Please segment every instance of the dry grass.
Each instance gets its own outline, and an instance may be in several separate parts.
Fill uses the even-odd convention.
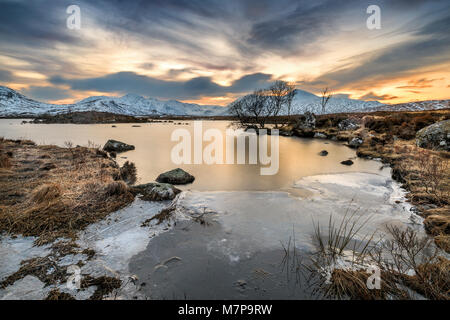
[[[384,288],[380,290],[370,290],[367,285],[367,281],[370,275],[370,274],[362,270],[352,270],[334,269],[331,274],[330,283],[326,288],[324,294],[328,296],[338,297],[342,299],[347,298],[355,300],[378,300],[386,298],[386,291]]]
[[[131,203],[134,198],[123,181],[120,181],[121,175],[120,169],[115,162],[94,148],[77,147],[61,148],[54,146],[38,146],[30,141],[16,141],[0,140],[1,150],[14,153],[14,160],[9,170],[0,170],[0,232],[38,237],[37,244],[49,243],[60,237],[75,238],[78,231],[83,229],[92,223],[99,221],[109,214]],[[42,170],[43,163],[52,164],[48,169]]]
[[[97,287],[94,293],[90,298],[92,300],[102,300],[104,296],[106,296],[110,294],[116,290],[121,288],[122,282],[120,279],[115,278],[111,277],[103,276],[96,278],[89,276],[84,276],[81,282],[81,288],[87,288],[91,286],[95,286]]]
[[[60,292],[59,289],[54,289],[52,290],[51,290],[45,300],[66,300],[64,301],[71,300],[75,300],[75,298],[71,295],[67,293],[63,292]]]
[[[386,238],[376,243],[372,242],[373,236],[367,240],[357,241],[361,243],[359,247],[346,246],[347,250],[354,253],[344,255],[344,250],[340,250],[340,246],[331,248],[320,243],[340,243],[335,240],[330,240],[316,232],[315,238],[319,236],[317,250],[308,263],[302,265],[310,274],[308,281],[316,290],[326,298],[337,299],[359,299],[363,300],[386,299],[415,299],[419,295],[435,300],[450,300],[450,260],[440,255],[441,251],[434,245],[432,238],[419,236],[416,231],[409,228],[403,229],[397,227],[387,226],[388,233]],[[369,266],[377,268],[380,272],[380,289],[370,289],[367,284],[368,279],[371,274],[366,270]],[[353,241],[356,235],[351,228],[344,227],[345,231],[329,233],[329,236],[333,233],[335,238],[349,238]],[[353,225],[354,218],[350,217],[339,225]],[[342,230],[341,226],[336,229],[334,223],[330,220],[329,229]]]
[[[62,282],[66,281],[67,277],[67,266],[63,267],[59,266],[54,259],[50,256],[44,257],[38,257],[27,260],[21,262],[21,266],[20,269],[3,280],[0,284],[0,288],[5,288],[28,275],[32,275],[36,277],[46,285],[55,285]]]
[[[4,149],[3,146],[5,142],[4,138],[0,137],[0,169],[8,169],[12,166],[11,165],[10,155],[12,155],[12,152],[9,156],[7,153]]]
[[[122,167],[120,169],[120,175],[121,179],[127,183],[127,184],[132,185],[137,181],[137,170],[135,164],[128,161],[126,161]]]

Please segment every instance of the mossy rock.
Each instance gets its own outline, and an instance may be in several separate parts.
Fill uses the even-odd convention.
[[[195,179],[195,177],[191,175],[182,169],[178,168],[161,174],[157,177],[156,181],[162,183],[167,183],[176,185],[187,184],[192,183]]]
[[[416,142],[417,146],[424,148],[439,150],[450,151],[450,120],[446,120],[444,121],[438,122],[426,127],[416,133]]]
[[[165,183],[147,183],[130,188],[132,193],[141,195],[140,199],[147,201],[156,201],[173,200],[176,196],[176,195],[182,191],[178,189],[173,186],[173,185]]]

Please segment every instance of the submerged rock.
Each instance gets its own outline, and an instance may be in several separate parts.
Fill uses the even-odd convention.
[[[351,160],[344,160],[346,161],[342,161],[341,164],[349,166],[353,165],[355,163]]]
[[[125,143],[115,140],[109,139],[103,148],[103,150],[110,152],[123,152],[133,150],[136,148],[132,145],[129,145]]]
[[[327,156],[328,155],[328,151],[324,150],[323,150],[318,154],[321,156]]]
[[[185,184],[192,183],[195,179],[196,178],[185,171],[179,168],[160,174],[157,178],[156,181],[162,183],[168,183],[177,185],[180,184]]]
[[[446,120],[444,121],[438,122],[424,128],[417,132],[416,137],[416,143],[418,147],[433,149],[450,151],[450,120]]]
[[[147,183],[130,188],[131,192],[135,194],[143,195],[139,198],[142,200],[149,201],[156,201],[173,200],[177,194],[182,191],[178,189],[173,186],[173,185],[165,183]]]

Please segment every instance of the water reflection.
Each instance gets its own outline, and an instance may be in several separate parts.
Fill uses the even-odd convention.
[[[26,138],[41,144],[55,144],[63,147],[65,141],[71,141],[76,145],[87,145],[89,140],[101,146],[109,139],[114,139],[135,145],[137,149],[118,155],[118,161],[122,163],[127,160],[134,162],[138,169],[138,182],[143,183],[153,181],[161,173],[179,167],[193,174],[196,178],[195,182],[181,188],[202,191],[216,191],[251,190],[255,191],[272,190],[283,190],[292,186],[294,182],[303,177],[318,174],[348,172],[378,172],[379,163],[356,158],[354,150],[344,147],[340,143],[314,139],[304,139],[292,137],[279,137],[279,170],[276,175],[268,176],[260,175],[261,164],[248,164],[248,151],[245,164],[202,164],[178,165],[171,162],[171,150],[178,142],[171,141],[171,133],[179,127],[193,132],[193,122],[161,123],[140,124],[141,127],[133,127],[133,124],[117,124],[115,128],[108,124],[81,125],[65,124],[27,124],[21,125],[21,120],[0,119],[0,136],[13,139]],[[225,134],[225,129],[233,127],[231,122],[225,121],[203,121],[203,129],[217,128]],[[340,161],[353,158],[354,165],[350,167],[341,165]],[[317,154],[323,149],[329,152],[328,156],[322,157]],[[224,142],[224,156],[227,147]],[[234,144],[235,152],[236,157],[236,144]],[[209,144],[204,141],[203,146]]]

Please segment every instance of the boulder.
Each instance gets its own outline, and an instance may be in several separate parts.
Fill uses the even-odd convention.
[[[192,183],[195,179],[196,178],[185,171],[179,168],[160,174],[157,178],[156,181],[162,183],[168,183],[176,185]]]
[[[129,145],[125,143],[115,140],[109,139],[103,148],[104,151],[113,152],[123,152],[133,150],[136,148],[132,145]]]
[[[352,160],[344,160],[346,161],[342,161],[341,164],[345,165],[350,166],[354,164]]]
[[[363,142],[363,140],[361,138],[355,137],[353,138],[352,138],[348,144],[349,147],[354,148],[358,148]]]
[[[416,137],[416,143],[418,147],[440,150],[450,151],[450,120],[446,120],[444,121],[438,122],[424,128],[417,132]]]
[[[296,125],[296,129],[305,130],[311,130],[315,129],[316,121],[314,114],[308,111],[304,113],[304,120],[303,118],[298,121]]]
[[[327,156],[328,155],[328,151],[324,150],[323,150],[318,154],[321,156]]]
[[[354,119],[349,118],[339,122],[338,126],[339,130],[344,131],[352,130],[356,130],[361,127],[360,126],[358,122]]]
[[[156,201],[173,200],[176,196],[176,195],[182,191],[178,189],[173,186],[174,185],[163,183],[149,183],[140,185],[129,188],[133,194],[139,194],[141,195],[140,199],[147,201]]]

